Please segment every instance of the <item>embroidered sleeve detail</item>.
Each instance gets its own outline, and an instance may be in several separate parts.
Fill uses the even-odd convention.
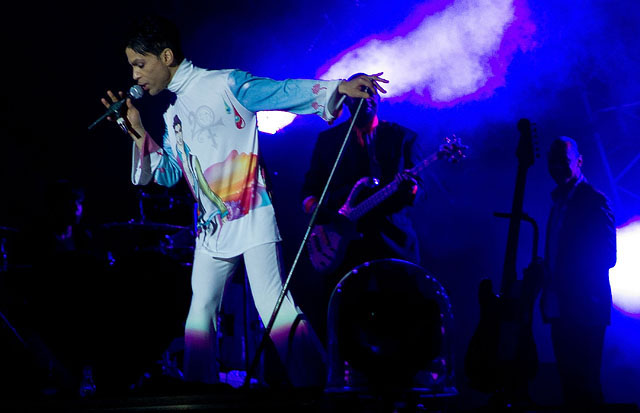
[[[320,90],[327,89],[327,88],[320,85],[321,84],[315,83],[317,84],[313,85],[312,90],[313,94],[317,95],[320,91]]]

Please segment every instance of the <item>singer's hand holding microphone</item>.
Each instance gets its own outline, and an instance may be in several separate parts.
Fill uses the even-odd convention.
[[[101,102],[108,110],[88,128],[90,129],[105,118],[111,121],[115,120],[121,128],[133,138],[137,144],[140,140],[140,146],[145,135],[145,130],[142,123],[139,111],[132,103],[132,99],[137,99],[143,96],[144,92],[140,86],[134,84],[130,89],[126,97],[122,91],[118,92],[120,99],[109,89],[107,92],[108,99],[102,97]]]
[[[348,96],[352,98],[361,98],[366,99],[379,92],[386,93],[385,89],[381,87],[380,83],[387,83],[389,81],[379,76],[384,73],[380,72],[372,75],[365,75],[359,76],[348,81],[341,82],[338,87],[338,91],[340,94]]]

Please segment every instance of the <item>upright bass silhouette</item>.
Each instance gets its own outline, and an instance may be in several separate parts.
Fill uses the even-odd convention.
[[[520,137],[516,152],[518,165],[511,213],[495,213],[499,217],[506,217],[510,219],[507,243],[500,290],[498,294],[494,293],[491,279],[483,279],[480,284],[478,293],[480,308],[480,318],[479,323],[469,343],[464,363],[465,371],[471,387],[483,392],[492,394],[494,403],[505,406],[528,401],[528,382],[537,374],[538,362],[537,350],[532,331],[532,318],[533,306],[539,291],[541,276],[541,259],[537,256],[538,228],[534,220],[523,213],[523,205],[527,170],[533,165],[535,157],[530,120],[522,119],[518,122]],[[520,225],[522,220],[532,223],[534,230],[534,237],[531,262],[524,272],[524,276],[519,281],[516,266]]]

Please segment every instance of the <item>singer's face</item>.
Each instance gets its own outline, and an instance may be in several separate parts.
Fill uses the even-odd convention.
[[[129,63],[132,67],[133,71],[133,78],[145,91],[151,95],[156,95],[166,88],[171,78],[171,72],[167,63],[160,56],[156,56],[152,54],[141,54],[127,47],[125,51]]]

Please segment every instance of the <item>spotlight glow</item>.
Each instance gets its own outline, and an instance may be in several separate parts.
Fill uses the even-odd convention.
[[[257,114],[258,129],[262,132],[270,134],[275,134],[275,133],[291,123],[295,119],[296,115],[288,112],[276,111],[258,111]]]
[[[628,315],[636,318],[640,318],[640,256],[638,252],[640,249],[640,215],[617,229],[617,262],[615,267],[610,270],[610,280],[612,291],[614,307]]]

